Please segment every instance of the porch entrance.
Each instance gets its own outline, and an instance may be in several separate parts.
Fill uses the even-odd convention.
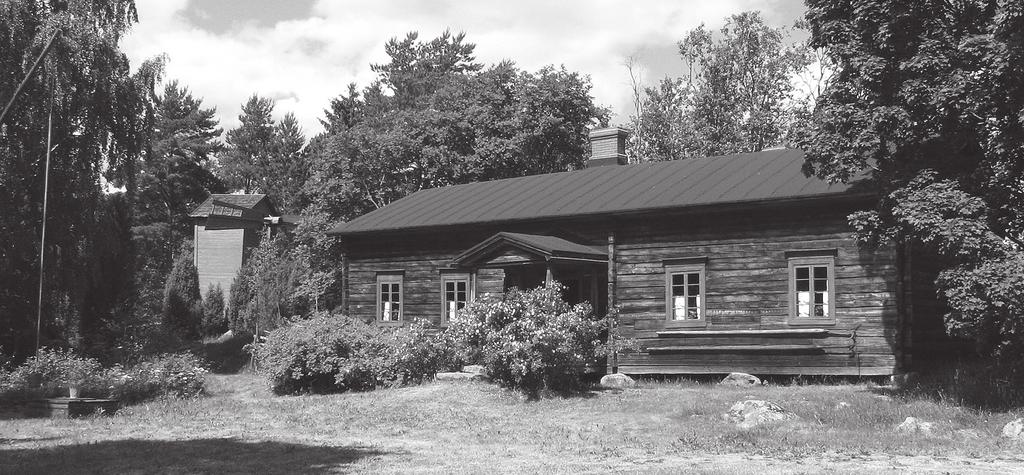
[[[501,269],[503,273],[503,290],[507,291],[512,288],[531,289],[556,281],[563,285],[563,298],[570,304],[589,302],[597,315],[604,315],[607,310],[607,257],[603,248],[576,243],[554,236],[502,232],[495,235],[461,254],[452,261],[455,266],[471,270],[484,269]]]

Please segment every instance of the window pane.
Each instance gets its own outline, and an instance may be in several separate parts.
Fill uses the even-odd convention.
[[[461,292],[465,292],[467,289],[467,282],[463,281],[459,281],[455,284],[457,285],[457,290]]]
[[[814,316],[820,318],[821,318],[825,317],[824,306],[820,304],[815,304],[814,308],[815,310]]]
[[[810,284],[808,280],[804,279],[797,279],[796,282],[796,290],[799,291],[809,291],[810,289]]]
[[[809,277],[809,268],[807,267],[796,267],[795,270],[797,279],[808,279]]]
[[[679,320],[685,318],[686,308],[685,301],[685,297],[679,296],[673,297],[673,305],[674,309],[673,314],[673,319]]]
[[[811,297],[810,292],[797,292],[797,304],[798,308],[797,317],[806,318],[810,316],[810,303]]]
[[[675,296],[681,296],[685,295],[685,286],[681,285],[677,286],[673,286],[672,289],[672,295]]]
[[[688,288],[688,295],[693,296],[699,295],[700,293],[700,286],[698,285],[689,285]]]
[[[815,266],[814,269],[814,277],[817,279],[826,279],[827,277],[827,267],[823,266]]]
[[[827,279],[815,279],[814,282],[814,290],[819,291],[824,291],[828,290],[827,285],[828,283]]]
[[[671,279],[672,285],[674,286],[678,286],[685,285],[685,274],[672,274]]]
[[[820,304],[824,302],[823,297],[824,299],[824,294],[821,292],[814,292],[814,303],[816,304]]]
[[[698,273],[692,273],[688,274],[688,284],[693,285],[699,284],[700,282],[700,274]]]

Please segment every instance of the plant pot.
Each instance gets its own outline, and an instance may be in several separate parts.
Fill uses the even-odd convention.
[[[80,394],[80,388],[77,386],[69,386],[68,389],[69,398],[74,399],[78,399]]]

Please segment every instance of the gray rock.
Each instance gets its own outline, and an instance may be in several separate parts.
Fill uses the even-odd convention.
[[[933,431],[933,423],[922,420],[912,417],[908,417],[894,429],[898,432],[913,434],[931,435]]]
[[[918,378],[918,374],[915,372],[907,372],[905,373],[901,373],[890,376],[890,383],[893,387],[898,389],[907,387],[915,382]]]
[[[462,372],[465,373],[476,374],[481,376],[485,378],[489,377],[489,373],[485,367],[481,365],[467,365],[462,368]]]
[[[435,375],[435,381],[481,381],[485,379],[484,377],[478,374],[463,372],[440,372]]]
[[[755,376],[744,373],[734,372],[725,377],[720,383],[721,385],[742,386],[754,386],[762,384],[761,380]]]
[[[620,373],[616,373],[603,376],[600,381],[600,387],[607,389],[615,389],[632,388],[636,386],[636,381],[627,375]]]
[[[795,414],[770,401],[758,400],[746,400],[735,403],[723,417],[727,421],[736,424],[738,428],[747,429],[760,425],[775,422],[780,422],[799,419]]]
[[[1019,418],[1009,422],[1003,427],[1001,435],[1006,438],[1019,441],[1024,441],[1024,419]]]

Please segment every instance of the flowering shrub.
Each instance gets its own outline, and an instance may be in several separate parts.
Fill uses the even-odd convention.
[[[68,396],[68,386],[80,387],[82,395],[98,395],[103,393],[106,374],[98,360],[76,356],[73,352],[46,348],[42,348],[35,356],[29,358],[20,366],[0,376],[0,395],[7,397],[21,397],[26,398]]]
[[[449,362],[451,353],[442,343],[437,334],[424,324],[417,323],[398,328],[380,327],[344,316],[332,316],[322,313],[307,320],[303,320],[270,332],[263,343],[256,347],[258,370],[268,377],[272,390],[279,394],[310,392],[332,392],[354,390],[367,390],[382,386],[415,383],[432,376]]]
[[[205,382],[205,372],[198,358],[190,354],[168,355],[140,363],[126,370],[117,365],[104,369],[96,359],[78,357],[70,351],[52,350],[44,348],[39,353],[11,371],[0,371],[0,398],[21,399],[67,396],[67,386],[73,383],[79,385],[81,397],[117,398],[125,402],[133,402],[163,395],[178,397],[191,397],[202,393]]]
[[[549,287],[525,291],[511,289],[502,300],[482,300],[469,305],[453,319],[447,331],[451,340],[458,348],[461,359],[466,362],[483,364],[493,379],[504,386],[517,389],[535,397],[541,390],[568,391],[581,387],[580,377],[587,364],[593,362],[597,356],[600,335],[605,326],[603,320],[595,318],[589,305],[585,304],[570,306],[561,298],[562,287],[557,283]]]
[[[188,353],[166,354],[137,364],[111,377],[110,396],[126,402],[135,402],[162,396],[185,398],[195,397],[201,394],[205,387],[205,376],[207,372],[199,358]],[[113,370],[120,370],[116,366]]]

